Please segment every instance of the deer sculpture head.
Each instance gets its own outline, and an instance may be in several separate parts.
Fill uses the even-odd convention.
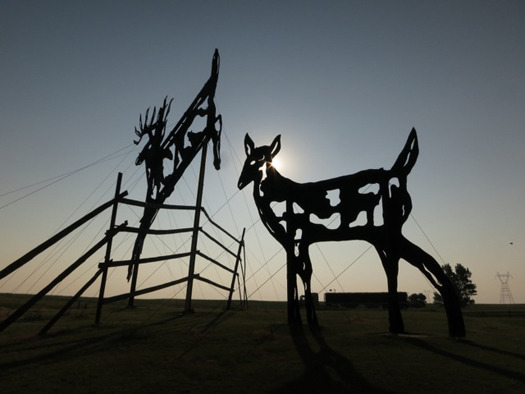
[[[256,147],[253,141],[247,133],[244,140],[244,145],[246,156],[247,156],[238,182],[238,188],[242,189],[253,181],[259,182],[262,179],[263,171],[272,167],[272,161],[273,159],[281,149],[281,136],[279,135],[276,137],[270,146],[267,145]]]

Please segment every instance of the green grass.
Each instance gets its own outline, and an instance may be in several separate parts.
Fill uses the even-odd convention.
[[[247,310],[224,311],[225,302],[204,301],[194,302],[195,314],[181,316],[182,301],[137,300],[138,309],[128,310],[117,304],[105,307],[101,326],[93,326],[95,300],[83,299],[42,338],[36,335],[65,300],[58,297],[48,297],[22,319],[0,333],[0,390],[1,394],[27,392],[50,393],[147,393],[152,392],[197,393],[285,393],[292,392],[315,393],[361,392],[410,393],[459,393],[522,392],[525,384],[525,306],[508,307],[476,305],[464,310],[468,337],[462,341],[448,338],[445,314],[440,308],[409,309],[402,312],[409,335],[397,336],[387,334],[388,316],[385,310],[363,309],[318,310],[321,331],[313,334],[306,325],[292,334],[286,322],[286,305],[282,303],[251,302]],[[23,296],[0,295],[0,319],[23,301]]]

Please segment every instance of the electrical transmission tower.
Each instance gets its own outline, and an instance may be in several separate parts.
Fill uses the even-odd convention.
[[[514,300],[508,284],[509,279],[511,276],[508,271],[506,274],[501,274],[498,272],[496,276],[500,281],[501,285],[500,296],[500,304],[514,304]]]

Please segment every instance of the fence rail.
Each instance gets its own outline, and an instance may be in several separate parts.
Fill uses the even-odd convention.
[[[8,316],[4,321],[0,322],[0,332],[5,329],[21,317],[50,291],[90,258],[95,253],[105,245],[107,248],[104,262],[99,263],[96,272],[42,329],[39,333],[44,334],[60,319],[82,294],[102,275],[98,306],[94,322],[99,323],[103,305],[128,298],[146,294],[184,283],[194,279],[204,282],[223,290],[229,291],[227,309],[231,307],[231,301],[235,283],[237,278],[241,304],[247,301],[246,290],[242,285],[240,281],[245,279],[245,259],[241,258],[241,254],[244,249],[244,229],[240,239],[236,238],[214,221],[202,207],[198,210],[205,215],[209,223],[234,241],[239,246],[236,254],[200,227],[196,230],[202,233],[226,252],[237,260],[233,269],[197,250],[188,252],[143,258],[136,260],[111,260],[111,247],[113,238],[121,232],[134,233],[139,233],[140,229],[128,226],[127,221],[119,225],[115,225],[116,216],[119,204],[123,204],[142,207],[147,207],[149,203],[134,200],[127,198],[127,191],[120,193],[121,174],[120,173],[114,198],[96,208],[64,229],[7,266],[0,271],[0,280],[19,269],[41,253],[109,208],[113,207],[110,227],[105,236],[24,304]],[[222,269],[233,275],[230,287],[221,284],[197,274],[192,274],[185,277],[143,289],[136,289],[127,293],[109,297],[104,297],[108,269],[126,266],[133,264],[145,264],[188,257],[197,255],[211,262]],[[148,229],[147,234],[154,235],[167,235],[172,234],[194,232],[196,228],[167,229],[163,230],[155,229]],[[153,204],[157,209],[178,210],[192,210],[197,212],[197,208],[193,206],[161,204]],[[237,273],[240,266],[241,274]],[[239,263],[244,259],[244,265]]]

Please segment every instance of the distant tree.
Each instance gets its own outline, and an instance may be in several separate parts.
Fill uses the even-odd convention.
[[[475,301],[471,298],[477,294],[477,286],[472,282],[471,278],[472,274],[469,269],[460,264],[457,263],[453,271],[449,263],[442,266],[445,273],[450,279],[454,286],[462,307],[475,303]],[[434,303],[441,304],[443,303],[440,293],[434,292]]]
[[[426,297],[424,294],[420,293],[416,294],[417,293],[414,293],[408,296],[408,306],[410,307],[414,307],[418,308],[427,306],[426,305]]]

